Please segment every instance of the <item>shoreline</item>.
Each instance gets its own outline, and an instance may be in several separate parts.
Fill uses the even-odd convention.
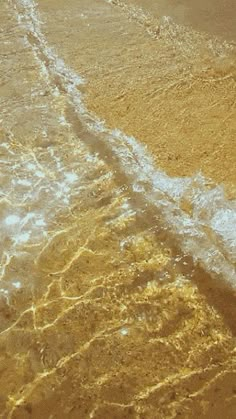
[[[163,63],[160,67],[159,79],[150,64],[150,44],[156,48],[156,42],[125,17],[103,2],[80,0],[57,1],[51,0],[36,3],[29,0],[15,0],[10,3],[18,7],[13,10],[7,5],[0,6],[7,13],[2,15],[11,41],[7,47],[19,66],[18,75],[10,78],[6,86],[9,93],[4,118],[1,151],[5,165],[3,192],[8,198],[1,201],[3,241],[3,260],[1,298],[1,326],[0,341],[3,356],[0,360],[2,391],[0,402],[2,414],[13,419],[33,417],[90,417],[97,419],[112,417],[117,419],[160,418],[202,419],[231,417],[235,407],[235,339],[236,293],[208,274],[186,254],[185,248],[191,246],[193,258],[204,250],[209,251],[209,264],[217,255],[204,245],[209,233],[205,217],[221,225],[222,212],[214,217],[211,212],[215,204],[225,209],[220,189],[213,190],[213,196],[208,197],[208,184],[201,189],[201,179],[170,178],[153,164],[145,145],[117,130],[108,130],[101,119],[105,105],[110,118],[125,125],[131,119],[133,129],[132,113],[125,108],[131,93],[137,98],[137,75],[143,90],[149,81],[178,90],[182,75],[182,55],[177,59],[170,42],[163,44]],[[87,92],[94,95],[94,106],[101,110],[97,117],[92,115],[84,102]],[[179,238],[171,230],[171,220],[177,224]],[[135,120],[139,130],[143,122],[139,112]],[[177,83],[173,88],[171,76],[177,74]],[[216,239],[212,231],[209,237],[213,247]],[[222,250],[226,244],[220,241],[218,250]],[[206,194],[211,205],[204,206]],[[189,45],[182,51],[189,56]],[[167,57],[170,70],[165,74]],[[14,121],[7,109],[14,110]],[[89,82],[85,85],[80,74]],[[187,78],[191,69],[185,68]],[[19,47],[15,55],[16,39]],[[142,54],[136,57],[139,47]],[[5,60],[9,65],[9,56]]]
[[[82,17],[78,16],[80,29],[69,30],[65,40],[60,47],[60,52],[65,61],[88,80],[85,90],[85,98],[88,109],[106,121],[107,126],[112,129],[119,128],[128,135],[133,136],[146,145],[156,160],[156,165],[172,176],[191,176],[200,171],[208,178],[217,184],[223,183],[229,198],[236,197],[236,159],[233,151],[236,128],[235,76],[232,72],[236,61],[235,51],[228,49],[221,53],[226,57],[220,58],[222,46],[216,41],[215,52],[210,49],[207,38],[204,42],[204,35],[192,36],[189,31],[176,33],[175,43],[171,46],[170,37],[167,43],[164,39],[152,39],[135,21],[131,20],[118,8],[101,2],[95,15],[82,1],[81,5]],[[47,35],[56,47],[61,32],[60,24],[55,38],[53,33]],[[163,30],[168,36],[172,36],[170,30],[166,25]],[[187,45],[182,44],[185,38]],[[71,3],[72,11],[75,6]],[[73,28],[73,18],[71,22]]]

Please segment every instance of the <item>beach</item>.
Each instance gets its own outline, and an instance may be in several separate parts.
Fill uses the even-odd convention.
[[[0,325],[0,417],[20,419],[86,418],[105,419],[188,419],[233,418],[236,411],[235,360],[236,306],[236,239],[234,226],[236,219],[236,59],[235,4],[230,0],[202,3],[180,1],[175,7],[171,1],[113,0],[47,0],[35,2],[28,0],[10,0],[1,3],[0,90],[0,171],[1,179],[0,212],[1,241],[0,246]]]

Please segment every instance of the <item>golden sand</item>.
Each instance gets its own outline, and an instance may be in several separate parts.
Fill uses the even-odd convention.
[[[71,66],[86,78],[87,82],[85,93],[88,108],[105,120],[110,127],[122,129],[126,134],[134,136],[146,144],[155,157],[158,165],[173,176],[189,176],[199,171],[216,182],[225,184],[229,194],[235,194],[236,174],[236,156],[235,147],[236,119],[235,96],[235,45],[225,45],[223,39],[213,39],[206,34],[197,32],[185,27],[176,27],[163,22],[154,15],[150,15],[147,7],[141,11],[135,7],[124,7],[125,2],[113,0],[111,6],[104,2],[94,2],[80,1],[79,12],[77,2],[70,1],[70,9],[61,3],[45,2],[41,4],[42,10],[57,17],[58,21],[56,30],[48,28],[48,37],[54,45],[60,47],[60,53]],[[64,12],[68,17],[70,24],[65,30]],[[135,2],[127,2],[131,6]]]
[[[51,75],[49,62],[44,58],[32,29],[23,25],[28,9],[14,1],[0,4],[0,21],[2,26],[1,77],[1,159],[4,163],[0,208],[2,221],[0,321],[0,414],[2,418],[37,419],[93,418],[98,419],[190,419],[234,419],[236,406],[235,335],[236,314],[235,294],[193,264],[191,258],[181,253],[175,241],[165,230],[154,208],[134,194],[104,147],[100,149],[96,139],[77,118],[62,82]],[[86,78],[86,84],[78,87],[85,95],[87,106],[111,127],[117,127],[145,143],[155,158],[157,165],[172,175],[185,176],[200,170],[216,182],[223,182],[233,197],[236,181],[234,144],[235,138],[235,49],[226,44],[222,58],[222,42],[216,39],[212,48],[218,48],[218,58],[211,50],[207,35],[183,29],[172,34],[167,22],[162,28],[157,17],[136,9],[124,7],[124,2],[86,0],[44,0],[37,3],[42,29],[48,42],[69,67]],[[22,44],[26,35],[29,44]]]

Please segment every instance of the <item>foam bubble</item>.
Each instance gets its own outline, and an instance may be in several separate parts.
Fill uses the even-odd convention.
[[[17,281],[12,282],[13,287],[17,289],[20,289],[21,287],[22,286],[20,281],[19,280],[15,280]]]
[[[24,179],[18,179],[17,181],[17,185],[18,184],[22,186],[31,186],[31,181]]]
[[[26,166],[27,169],[30,170],[36,170],[37,168],[37,166],[36,165],[32,163],[28,163]]]
[[[10,215],[8,216],[7,216],[5,220],[5,224],[9,226],[17,224],[20,222],[20,217],[17,215]]]
[[[65,173],[65,177],[67,182],[72,183],[73,183],[78,179],[78,175],[76,173],[70,172],[72,173]]]
[[[42,171],[38,170],[36,170],[35,173],[36,176],[41,178],[45,177],[44,173]]]
[[[29,240],[30,236],[30,232],[25,232],[18,234],[15,238],[15,242],[18,243],[25,243]]]
[[[120,331],[121,335],[123,336],[127,336],[129,332],[127,328],[122,328]]]
[[[44,219],[42,218],[39,219],[35,221],[35,226],[39,227],[43,227],[46,226],[46,223]]]

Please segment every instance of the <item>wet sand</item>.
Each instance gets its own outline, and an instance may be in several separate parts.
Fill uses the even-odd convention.
[[[154,156],[156,164],[172,175],[186,176],[200,170],[216,182],[224,182],[229,196],[234,196],[235,172],[234,136],[235,130],[235,52],[233,48],[214,40],[218,55],[205,43],[207,35],[194,33],[160,24],[156,16],[102,1],[40,1],[36,9],[19,1],[1,4],[1,121],[1,254],[0,411],[3,418],[58,418],[132,419],[171,418],[232,419],[236,408],[235,361],[235,292],[194,264],[191,257],[181,251],[176,237],[169,232],[161,213],[145,196],[132,188],[132,178],[109,146],[112,140],[103,141],[103,135],[89,130],[86,120],[93,120],[81,104],[79,93],[83,92],[87,107],[113,128],[119,128],[143,142]],[[85,84],[71,76],[69,68],[86,78]],[[48,44],[64,62],[57,61],[58,69],[54,70],[55,58]],[[175,28],[175,42],[171,39]]]
[[[120,129],[145,143],[156,158],[157,165],[173,176],[188,176],[200,171],[209,178],[218,183],[224,183],[229,195],[235,195],[236,174],[235,145],[236,122],[235,95],[235,46],[224,43],[224,39],[217,40],[199,32],[194,32],[188,28],[175,26],[175,24],[148,14],[152,9],[145,6],[142,12],[132,7],[126,7],[123,2],[113,0],[110,5],[105,2],[91,4],[81,1],[79,11],[76,2],[70,2],[71,11],[60,3],[56,7],[52,2],[41,4],[42,11],[55,14],[58,20],[57,29],[50,30],[49,26],[47,35],[55,46],[60,45],[60,53],[71,66],[85,76],[87,83],[85,91],[88,108],[93,111],[111,127]],[[71,26],[65,30],[65,12]]]
[[[176,1],[172,0],[126,0],[126,4],[139,6],[151,13],[154,16],[158,18],[161,16],[169,16],[173,18],[176,23],[182,25],[190,27],[195,30],[201,32],[205,32],[213,37],[217,36],[225,40],[235,42],[236,40],[236,5],[234,0],[180,0]]]

